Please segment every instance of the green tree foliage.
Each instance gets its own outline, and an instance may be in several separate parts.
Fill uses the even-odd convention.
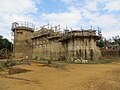
[[[97,41],[97,46],[101,48],[104,47],[105,41],[102,39],[101,39]]]
[[[0,50],[4,48],[6,48],[10,50],[13,50],[11,49],[12,43],[7,39],[2,37],[4,36],[0,35]]]
[[[120,36],[118,35],[114,37],[112,37],[112,38],[115,44],[119,44],[120,47]]]
[[[98,40],[97,42],[97,46],[101,48],[105,46],[113,45],[118,44],[119,44],[120,47],[120,36],[118,35],[111,38],[107,39],[106,38]]]

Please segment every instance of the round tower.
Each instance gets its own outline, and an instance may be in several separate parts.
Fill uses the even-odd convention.
[[[13,48],[13,52],[14,58],[23,58],[27,56],[27,57],[31,57],[32,55],[32,48],[31,35],[33,34],[35,27],[32,23],[24,22],[15,22],[13,23],[12,24],[12,30],[14,34],[14,39]]]

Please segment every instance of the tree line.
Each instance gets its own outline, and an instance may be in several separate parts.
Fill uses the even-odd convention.
[[[120,36],[118,35],[116,36],[115,36],[111,38],[107,39],[105,38],[101,38],[101,39],[97,41],[97,46],[101,48],[107,45],[114,45],[118,44],[120,47]]]
[[[11,51],[12,51],[12,43],[7,39],[2,37],[4,36],[0,35],[0,50],[4,48],[6,48]]]

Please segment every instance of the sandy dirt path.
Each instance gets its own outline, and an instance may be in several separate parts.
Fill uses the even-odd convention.
[[[61,69],[50,67],[44,66],[41,64],[23,65],[16,66],[17,68],[21,68],[29,70],[32,70],[30,71],[25,73],[21,73],[17,74],[4,76],[0,77],[0,90],[120,90],[120,65],[119,63],[116,63],[112,64],[71,64],[65,67],[65,69]]]

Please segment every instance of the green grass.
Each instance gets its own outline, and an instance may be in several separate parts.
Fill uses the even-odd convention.
[[[1,70],[4,66],[4,62],[0,62],[0,68]]]
[[[42,58],[36,61],[39,63],[44,64],[50,67],[63,68],[69,64],[67,61],[63,61],[51,60],[51,64],[48,64],[48,60],[50,59]]]
[[[0,61],[0,69],[7,67],[16,66],[14,65],[19,65],[20,63],[18,61],[14,60],[10,60],[6,61]]]
[[[120,60],[116,59],[107,59],[105,60],[98,60],[97,63],[100,64],[107,64],[115,62],[120,61]]]
[[[35,60],[39,61],[48,61],[48,59],[44,57],[41,57]]]
[[[39,59],[42,60],[47,61],[49,59],[42,57]]]

